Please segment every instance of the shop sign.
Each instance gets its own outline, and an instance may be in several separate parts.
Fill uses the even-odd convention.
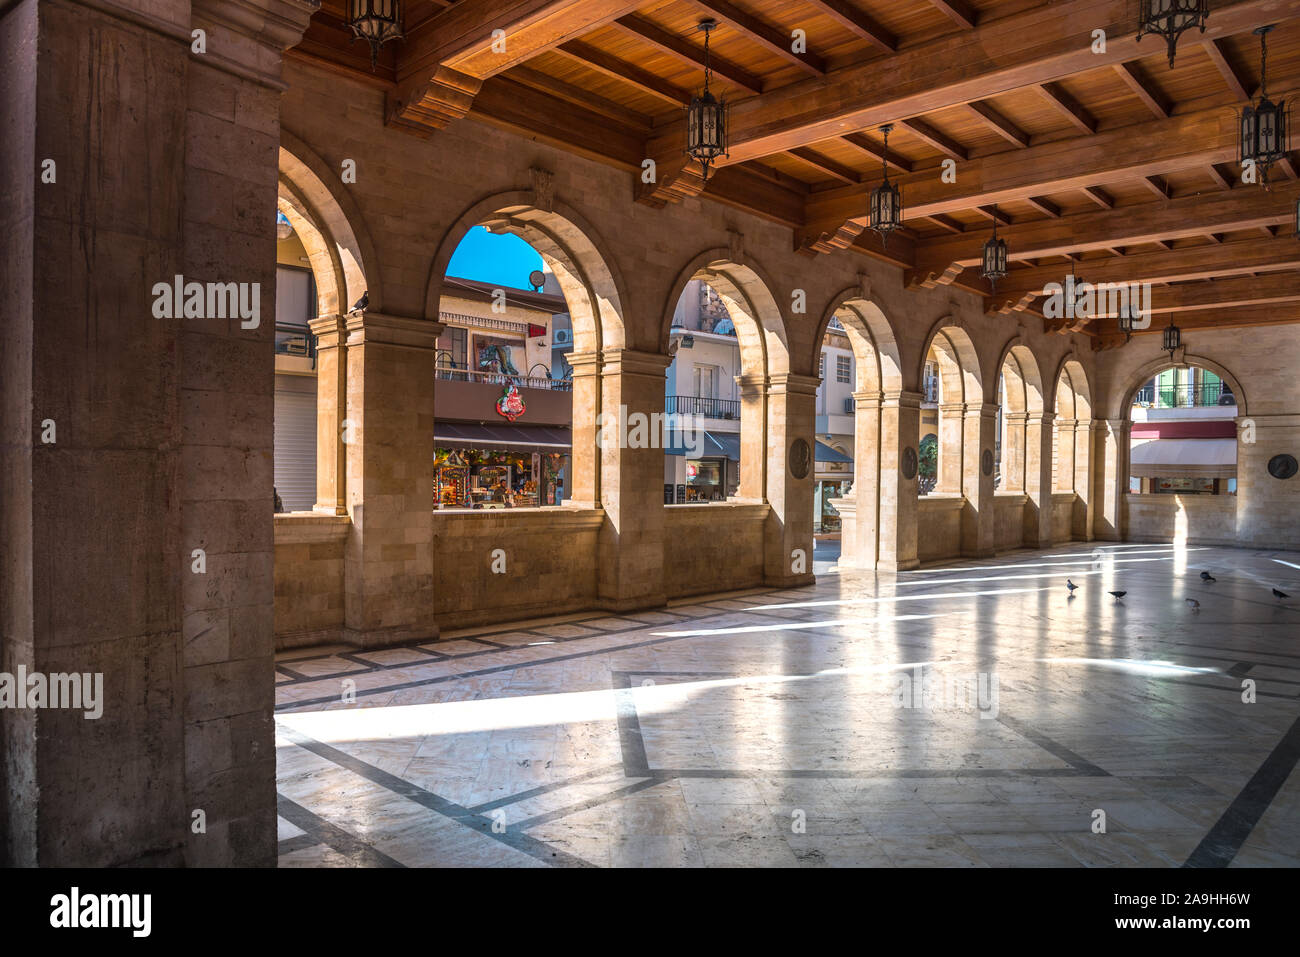
[[[500,415],[512,422],[523,415],[527,408],[517,387],[513,383],[506,386],[501,397],[496,404],[496,409]]]

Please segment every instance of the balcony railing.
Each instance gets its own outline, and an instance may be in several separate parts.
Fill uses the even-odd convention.
[[[449,381],[476,382],[502,386],[513,384],[520,388],[526,388],[565,392],[572,392],[572,381],[568,379],[554,379],[542,376],[513,375],[468,369],[466,364],[440,359],[435,368],[435,378]]]
[[[666,396],[665,411],[670,414],[688,415],[727,420],[740,420],[740,402],[736,400],[725,400],[706,397],[684,396],[671,396]]]
[[[1186,408],[1236,405],[1235,397],[1221,382],[1212,384],[1186,385],[1171,387],[1159,387],[1148,385],[1138,390],[1134,400],[1135,405],[1157,408]]]

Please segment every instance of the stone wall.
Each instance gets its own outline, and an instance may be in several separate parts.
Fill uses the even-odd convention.
[[[1124,501],[1128,531],[1127,540],[1135,542],[1167,542],[1180,541],[1188,544],[1231,545],[1236,544],[1237,496],[1221,495],[1128,494]]]
[[[995,547],[998,552],[1008,551],[1025,547],[1025,511],[1028,497],[1023,493],[1011,492],[995,494]]]
[[[665,589],[673,598],[759,586],[763,584],[763,532],[768,513],[767,505],[727,504],[665,506],[665,538],[663,552]],[[812,556],[807,554],[807,570],[812,569]]]
[[[348,517],[317,514],[288,514],[275,517],[275,641],[277,650],[340,641],[344,622],[344,547],[350,524]]]
[[[917,544],[919,561],[924,562],[959,556],[962,551],[962,509],[965,499],[960,495],[944,495],[932,494],[919,498],[918,503],[918,521]]]

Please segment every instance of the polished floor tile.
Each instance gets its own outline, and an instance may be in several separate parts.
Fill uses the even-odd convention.
[[[1290,558],[1263,552],[1157,545],[1071,545],[890,575],[840,571],[819,552],[815,586],[690,600],[661,611],[534,620],[381,652],[296,649],[276,662],[281,866],[954,867],[1296,866],[1300,861],[1300,646],[1300,603],[1275,601],[1269,588],[1300,589]],[[1063,585],[1067,575],[1082,587],[1071,599]]]

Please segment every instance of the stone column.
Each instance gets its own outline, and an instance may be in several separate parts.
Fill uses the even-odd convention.
[[[854,479],[851,493],[834,506],[841,516],[841,547],[840,566],[874,570],[877,562],[880,485],[880,440],[882,395],[877,392],[854,392],[855,406]]]
[[[814,479],[816,394],[820,378],[780,372],[770,377],[767,396],[766,479],[766,498],[770,508],[765,529],[765,584],[781,588],[813,581],[813,483]]]
[[[1238,418],[1236,530],[1237,540],[1242,546],[1275,549],[1300,549],[1300,477],[1278,479],[1268,472],[1268,462],[1278,454],[1300,455],[1300,415],[1292,414],[1271,415],[1249,415]]]
[[[963,445],[965,449],[962,488],[965,501],[963,507],[961,545],[962,555],[968,557],[985,557],[994,555],[996,536],[995,506],[993,480],[993,454],[998,406],[985,403],[970,403],[965,406]]]
[[[732,500],[738,502],[761,503],[764,499],[768,450],[766,439],[766,428],[768,381],[765,375],[746,374],[734,377],[739,388],[741,408],[741,459],[739,465],[739,490]]]
[[[347,316],[347,425],[343,434],[347,458],[347,505],[352,521],[344,551],[345,585],[344,638],[360,647],[372,647],[438,636],[434,613],[432,536],[435,360],[436,339],[444,327],[436,322],[370,312]]]
[[[316,336],[317,428],[316,502],[313,511],[333,515],[347,515],[346,486],[346,447],[341,440],[344,428],[346,401],[346,325],[343,315],[331,315],[317,318],[310,323],[311,332]]]
[[[1050,546],[1052,537],[1052,497],[1053,413],[1035,413],[1026,416],[1025,443],[1025,489],[1028,499],[1025,517],[1025,544],[1040,548]]]
[[[1027,478],[1026,459],[1026,430],[1028,417],[1027,413],[1004,412],[1003,417],[1001,484],[1001,492],[1025,492]]]
[[[915,568],[919,564],[917,544],[918,528],[917,482],[915,473],[909,478],[903,474],[904,461],[918,455],[917,443],[921,393],[904,391],[885,394],[881,407],[880,430],[880,487],[878,568],[887,572]],[[912,456],[906,455],[910,448]]]
[[[1094,472],[1094,490],[1099,506],[1095,513],[1094,538],[1110,541],[1122,541],[1126,532],[1123,505],[1128,486],[1131,422],[1126,419],[1095,420],[1093,431],[1096,436],[1094,451],[1098,465]]]
[[[666,602],[663,575],[665,517],[663,499],[664,451],[661,432],[650,428],[651,416],[664,413],[665,371],[672,360],[664,355],[626,350],[604,350],[601,359],[601,406],[607,421],[635,426],[637,413],[646,418],[645,445],[634,449],[621,428],[606,427],[602,433],[600,493],[605,516],[600,535],[598,593],[602,607],[615,611],[628,611],[662,606]]]
[[[1073,486],[1076,497],[1073,510],[1072,525],[1072,537],[1077,540],[1090,541],[1094,538],[1093,527],[1095,497],[1093,493],[1093,424],[1091,420],[1076,420],[1074,426],[1072,459],[1073,467]]]
[[[1,96],[9,123],[0,150],[0,216],[8,226],[0,289],[9,308],[0,330],[0,445],[5,493],[0,504],[0,670],[100,675],[102,713],[95,721],[70,708],[0,712],[0,860],[21,865],[274,865],[276,852],[272,658],[273,648],[272,518],[274,235],[267,223],[276,204],[281,51],[301,38],[313,6],[292,0],[43,2],[17,0],[0,17]],[[175,301],[176,283],[202,300],[197,316]],[[191,53],[191,28],[205,31],[207,53]],[[52,183],[39,179],[45,158],[54,161]]]
[[[934,491],[938,493],[958,494],[962,491],[965,471],[964,402],[949,402],[938,405],[938,428],[939,454],[937,482]]]
[[[571,448],[569,471],[569,497],[564,504],[569,507],[582,508],[597,508],[600,502],[600,460],[597,454],[597,436],[601,402],[600,358],[597,352],[572,353],[567,358],[572,370],[572,397]],[[615,407],[613,414],[618,415]]]
[[[1054,458],[1053,471],[1053,486],[1055,491],[1065,492],[1073,491],[1075,475],[1074,464],[1077,421],[1058,419],[1055,424],[1055,435],[1053,439]]]

